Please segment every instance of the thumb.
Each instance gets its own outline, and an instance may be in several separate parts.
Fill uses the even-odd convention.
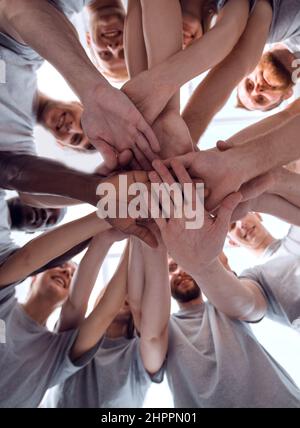
[[[165,166],[169,168],[171,167],[171,161],[176,160],[180,162],[186,169],[189,169],[196,155],[195,152],[191,152],[184,155],[178,156],[174,158],[170,158],[163,161],[162,161]]]
[[[108,168],[108,169],[113,170],[117,168],[118,166],[118,159],[115,152],[110,145],[103,141],[98,141],[93,143],[95,147],[101,154],[105,163]]]
[[[222,152],[227,150],[233,147],[233,144],[228,141],[224,141],[220,140],[219,142],[218,140],[216,147],[217,145],[218,150]]]
[[[226,235],[231,221],[232,215],[234,211],[237,207],[241,201],[242,197],[242,196],[238,191],[237,193],[233,193],[226,197],[221,204],[219,208],[217,218],[215,222],[215,226],[219,231],[220,234],[225,233]]]

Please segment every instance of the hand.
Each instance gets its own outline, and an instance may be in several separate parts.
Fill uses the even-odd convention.
[[[176,156],[179,156],[194,151],[194,147],[192,141],[188,128],[184,120],[176,110],[169,109],[165,109],[155,121],[152,127],[161,145],[160,158],[165,159]]]
[[[202,268],[212,263],[217,259],[223,248],[233,211],[239,203],[241,199],[240,193],[235,193],[228,196],[222,201],[216,218],[211,217],[202,205],[198,205],[204,210],[204,223],[201,229],[186,229],[186,219],[183,214],[181,219],[175,218],[173,214],[169,220],[162,218],[154,219],[159,228],[164,242],[170,254],[179,265],[188,273],[192,275],[197,275]],[[151,182],[156,183],[167,183],[172,185],[175,181],[168,169],[159,161],[155,161],[154,166],[156,171],[149,174]],[[182,163],[177,160],[172,160],[171,165],[174,173],[182,186],[186,183],[193,183],[193,181]],[[194,192],[193,202],[194,208],[197,196],[196,192]],[[201,204],[200,199],[197,204]],[[158,201],[153,203],[158,205]]]
[[[176,89],[171,87],[168,81],[161,81],[160,76],[155,76],[153,70],[149,70],[141,73],[129,81],[122,87],[122,91],[126,94],[141,113],[147,122],[152,125],[154,122],[163,111],[174,93],[175,93]]]
[[[209,189],[209,195],[205,202],[206,209],[210,212],[215,210],[224,199],[224,198],[232,193],[238,192],[243,184],[248,180],[245,178],[246,172],[244,166],[244,162],[241,162],[238,156],[234,156],[230,151],[222,152],[214,150],[208,150],[199,152],[191,153],[176,158],[188,171],[190,176],[194,179],[201,179],[205,183],[205,187]],[[168,167],[172,165],[172,160],[170,159],[163,163]]]
[[[120,183],[119,179],[120,175],[115,175],[101,182],[100,185],[112,184],[116,194],[111,197],[116,198],[112,202],[116,204],[116,218],[109,217],[105,219],[112,225],[112,227],[128,235],[135,235],[151,247],[155,248],[158,244],[154,235],[151,231],[149,221],[141,221],[141,219],[135,219],[128,216],[125,218],[118,218],[118,214],[121,206],[127,210],[128,205],[134,196],[128,196],[128,190],[131,184],[138,183],[143,183],[149,187],[150,185],[149,179],[147,173],[142,171],[132,171],[120,174],[127,177],[127,182],[126,195],[124,189],[120,189]],[[101,196],[98,206],[101,202]]]
[[[127,149],[131,150],[139,163],[142,167],[146,166],[157,157],[155,153],[161,149],[155,135],[140,113],[124,93],[108,85],[106,86],[101,85],[94,88],[82,99],[84,107],[84,111],[82,115],[82,125],[89,140],[102,155],[107,166],[111,168],[116,168],[118,164],[117,153],[121,153]]]
[[[124,240],[128,238],[128,235],[124,234],[122,231],[115,229],[111,228],[101,233],[96,237],[99,238],[99,245],[101,245],[102,247],[104,240],[110,246],[112,246],[115,242],[119,242]]]

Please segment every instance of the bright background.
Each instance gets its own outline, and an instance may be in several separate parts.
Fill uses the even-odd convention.
[[[300,372],[299,367],[300,341],[299,333],[274,323],[267,319],[254,327],[255,333],[260,341],[266,348],[284,367],[290,374],[300,387]],[[222,111],[216,116],[201,142],[201,149],[214,147],[217,140],[227,138],[262,118],[262,114],[246,112],[234,107],[237,94],[234,93]],[[63,149],[57,146],[52,136],[39,126],[35,129],[35,137],[39,155],[59,160],[72,167],[89,172],[93,170],[101,161],[101,157],[97,154],[91,155],[77,154],[68,149]],[[63,79],[49,64],[44,64],[39,73],[39,86],[42,91],[53,98],[65,100],[72,100],[76,98]],[[124,243],[118,243],[113,246],[101,269],[91,300],[92,303],[102,287],[106,284],[116,268]],[[153,385],[150,390],[145,403],[145,407],[155,407],[159,408],[172,407],[172,400],[166,381],[161,385]],[[231,248],[226,244],[225,252],[229,258],[231,267],[239,274],[243,269],[258,263],[249,253],[241,249]],[[264,222],[267,227],[276,238],[281,238],[287,233],[289,226],[281,221],[272,217],[264,215]],[[80,205],[69,209],[64,221],[66,222],[85,215],[93,210],[89,205]],[[184,87],[181,92],[182,108],[200,79],[197,79]],[[79,14],[74,20],[82,41],[84,44],[85,25],[83,17]],[[34,236],[14,232],[13,237],[18,245],[23,245]],[[25,298],[28,285],[23,285],[17,289],[20,300]],[[49,322],[49,327],[53,324],[59,313],[56,313]],[[172,311],[176,311],[176,304],[172,303]],[[82,254],[75,259],[79,263]],[[297,91],[300,97],[299,87]]]

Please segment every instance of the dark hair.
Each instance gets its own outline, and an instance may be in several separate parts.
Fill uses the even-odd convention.
[[[130,313],[130,317],[127,324],[126,334],[126,338],[129,339],[133,339],[133,338],[135,335],[136,330],[135,327],[132,313]]]

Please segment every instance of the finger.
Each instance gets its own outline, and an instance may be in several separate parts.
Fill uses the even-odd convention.
[[[149,162],[153,162],[156,159],[158,159],[158,155],[154,152],[153,151],[149,145],[148,142],[143,134],[139,132],[137,136],[136,137],[136,143],[138,147],[140,150],[148,160]]]
[[[157,203],[161,208],[161,216],[164,218],[169,219],[174,216],[174,209],[173,200],[170,193],[166,187],[165,187],[163,182],[159,175],[158,175],[156,171],[152,171],[149,175],[149,180],[150,178],[151,183],[159,184],[161,189],[161,190],[154,186],[151,187],[151,206],[157,207]],[[153,200],[155,201],[153,204]],[[156,211],[152,211],[152,213]]]
[[[178,156],[174,158],[171,158],[164,160],[163,163],[167,168],[171,167],[171,161],[174,159],[175,159],[181,162],[185,168],[189,169],[194,159],[196,154],[195,152],[191,152],[184,155]]]
[[[151,128],[141,116],[140,124],[139,122],[138,127],[138,131],[140,131],[144,136],[153,151],[153,152],[158,153],[161,149],[161,147],[159,142],[154,132]]]
[[[132,154],[131,150],[127,149],[123,151],[119,154],[119,164],[123,167],[128,166],[133,158],[133,154]]]
[[[218,141],[216,145],[219,151],[226,151],[233,147],[232,143],[228,142],[229,141],[225,141],[219,140],[221,141]]]
[[[152,219],[153,219],[156,224],[161,232],[163,231],[166,226],[167,222],[165,218],[164,219],[160,209],[159,198],[155,195],[152,193],[146,192],[148,193],[143,193],[142,195],[146,203],[150,210],[151,214],[156,213],[158,213],[158,215],[153,215]]]
[[[231,221],[232,215],[234,211],[237,207],[241,201],[242,197],[242,195],[238,192],[230,195],[225,198],[221,204],[219,208],[217,217],[215,221],[215,226],[219,231],[218,233],[222,234],[222,233],[226,235]]]
[[[141,170],[141,167],[135,158],[133,156],[131,163],[130,161],[130,166],[132,170]]]
[[[117,168],[118,166],[118,159],[116,153],[110,145],[103,141],[98,141],[97,144],[97,148],[101,154],[105,163],[109,169],[113,170]]]
[[[268,190],[274,185],[274,178],[272,173],[268,173],[266,174],[265,174],[255,178],[242,186],[240,190],[241,193],[244,201],[255,198],[266,192]]]
[[[143,152],[140,150],[138,146],[134,144],[132,147],[132,150],[137,161],[140,166],[143,170],[150,171],[152,168],[151,164],[145,156]]]

